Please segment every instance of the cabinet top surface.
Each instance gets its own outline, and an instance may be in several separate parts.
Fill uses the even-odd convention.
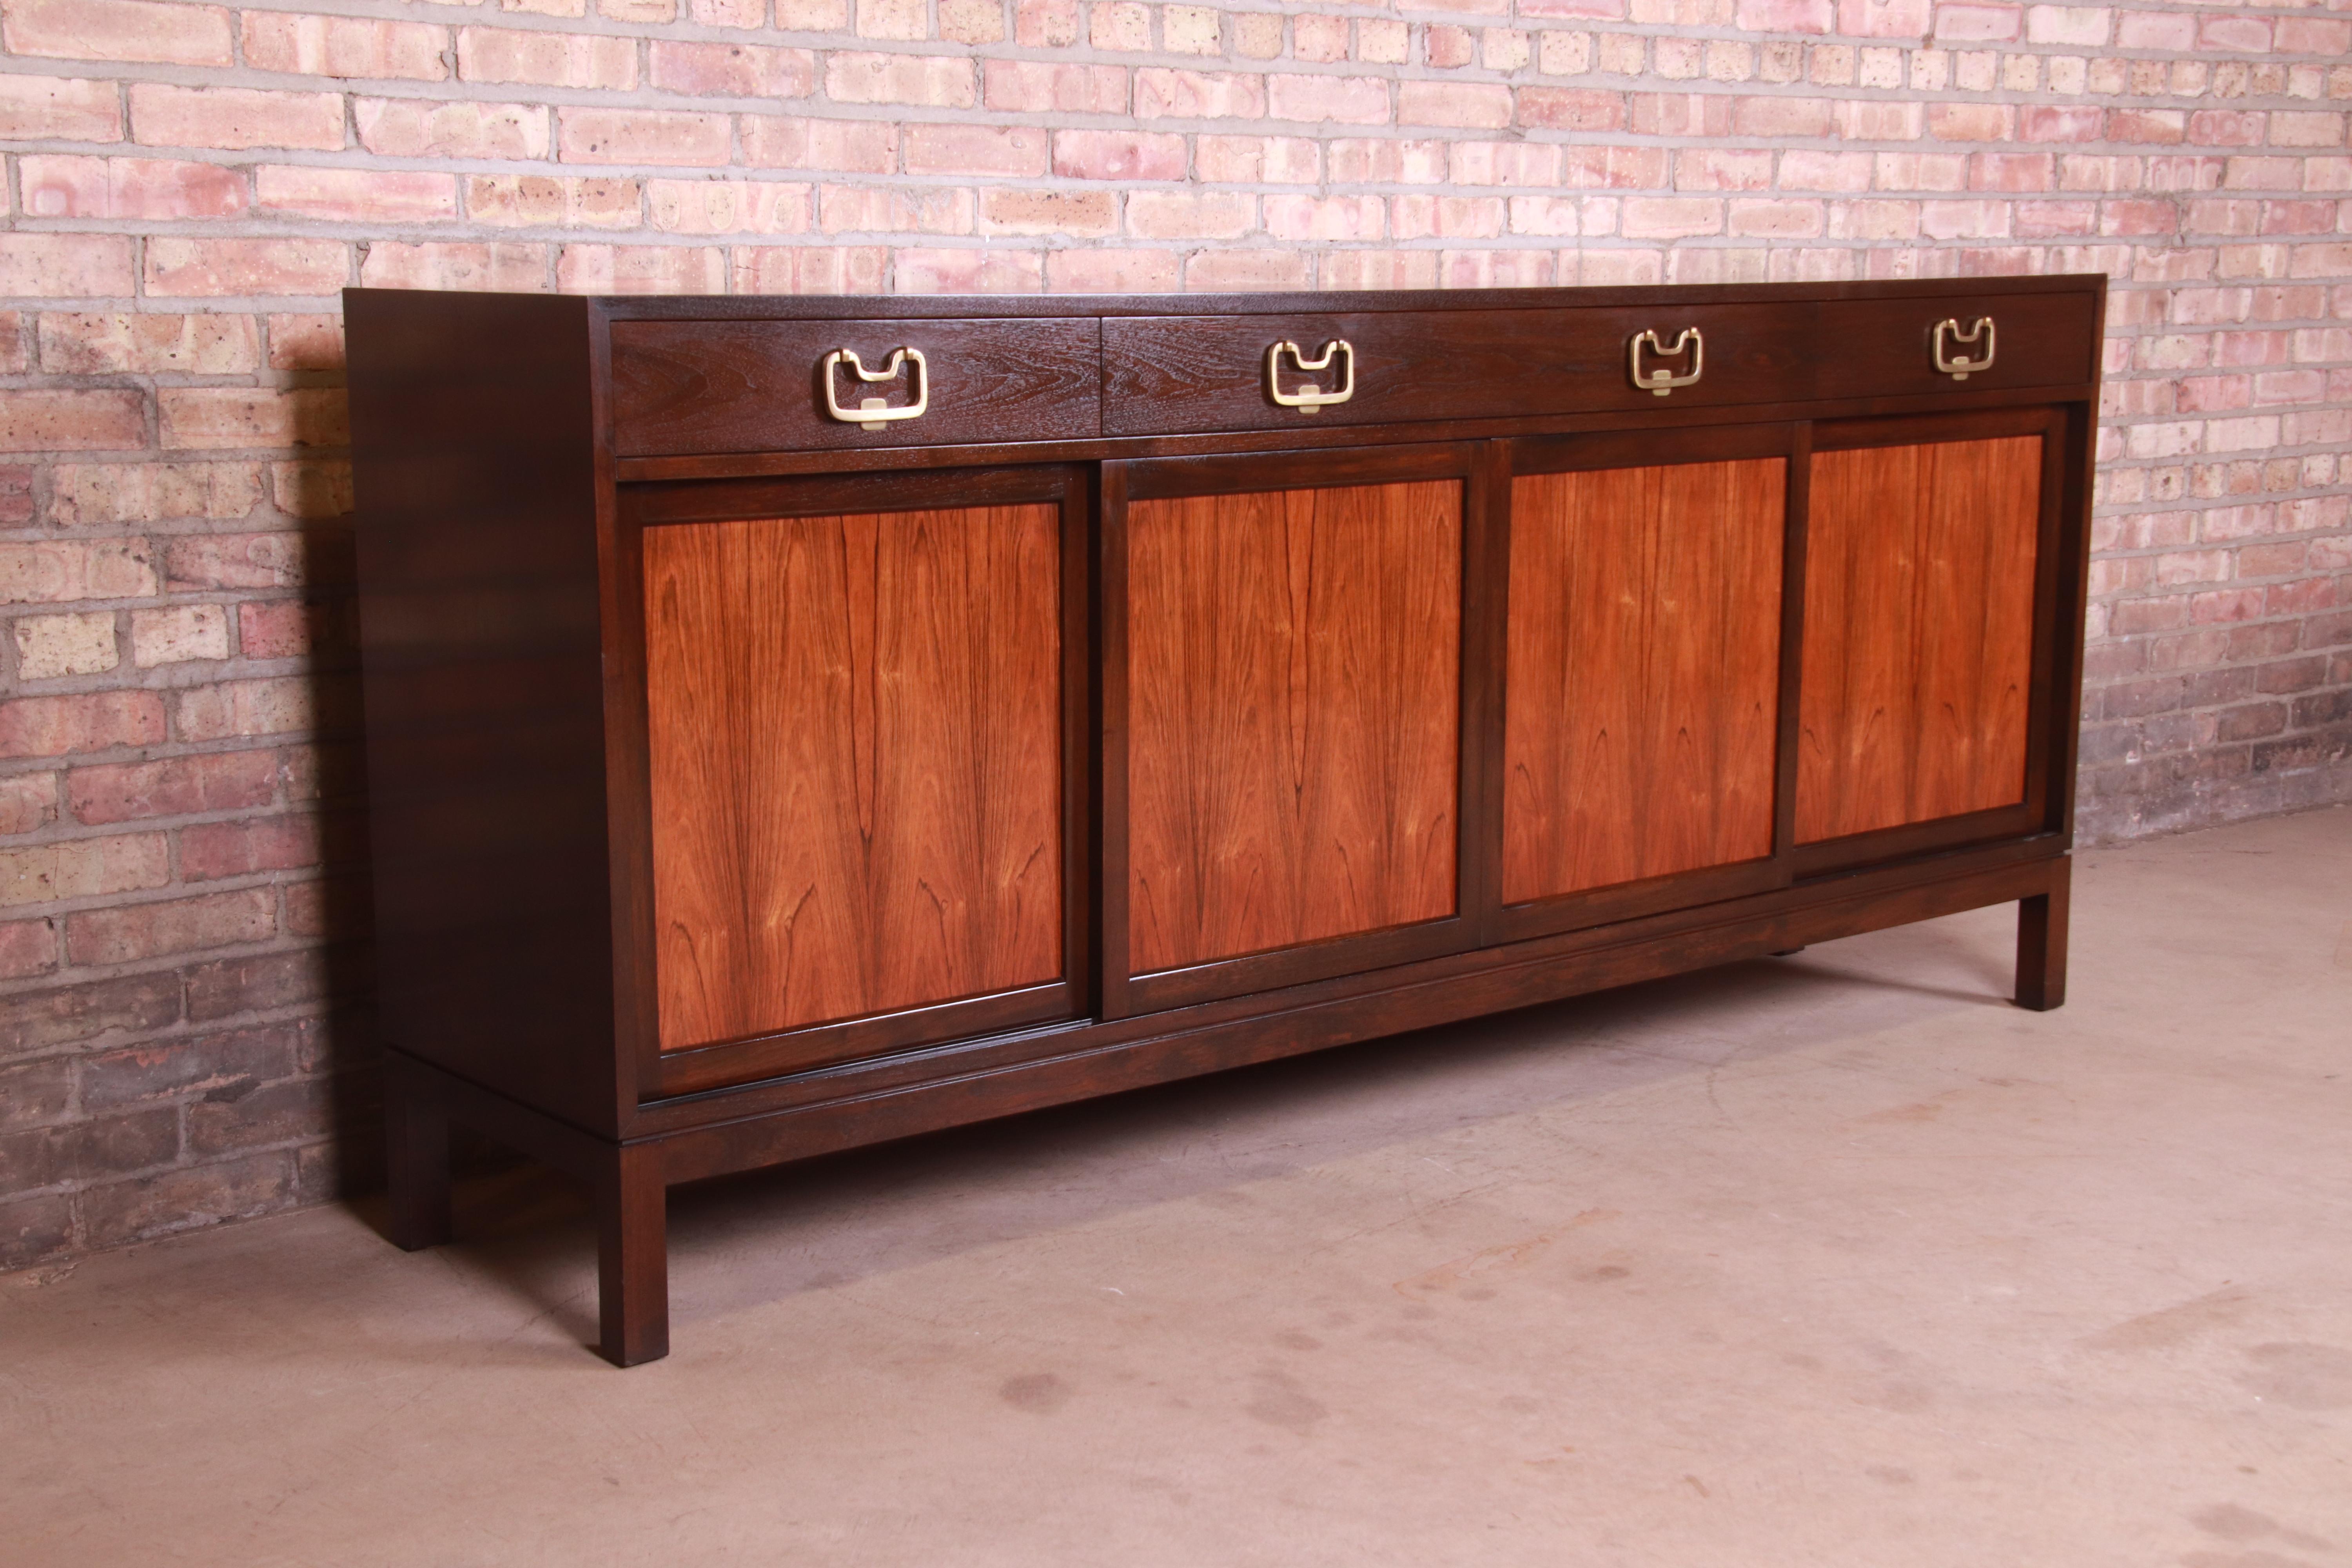
[[[509,294],[495,298],[551,303],[574,301],[612,321],[927,318],[1082,318],[1118,316],[1314,314],[1447,310],[1540,310],[1637,305],[1651,301],[1771,305],[1822,300],[2104,293],[2105,274],[2053,274],[2043,276],[1749,284],[1714,284],[1422,290],[1358,290],[1122,295],[569,296]],[[484,295],[349,288],[345,295],[418,300],[420,295],[481,300]]]

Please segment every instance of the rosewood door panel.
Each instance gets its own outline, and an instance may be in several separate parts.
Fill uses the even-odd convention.
[[[1135,500],[1126,511],[1129,971],[1139,974],[1440,919],[1457,912],[1461,559],[1465,479]]]
[[[1060,522],[1055,505],[1015,505],[669,524],[643,532],[656,984],[660,1045],[665,1051],[1049,984],[1064,975]]]
[[[1769,458],[1526,475],[1514,479],[1509,557],[1501,898],[1511,905],[1770,857],[1773,848],[1786,458]]]
[[[2026,792],[2044,437],[2027,435],[1817,451],[1811,458],[1795,839],[1802,844],[2022,804]]]

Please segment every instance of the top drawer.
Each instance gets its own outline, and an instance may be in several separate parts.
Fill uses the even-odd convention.
[[[2096,310],[2093,296],[2084,293],[1979,295],[1957,293],[1932,297],[1824,302],[1820,307],[1820,396],[1837,397],[1930,394],[1940,390],[2077,385],[2092,381],[2096,366]],[[1937,369],[1938,324],[1949,321],[1940,343],[1947,370]]]
[[[1812,394],[1812,304],[1769,307],[1662,304],[1655,307],[1112,318],[1102,323],[1105,436],[1163,435],[1598,411],[1641,411],[1675,404],[1775,403],[1808,398]],[[1696,329],[1699,378],[1660,395],[1633,385],[1628,351],[1636,336],[1650,331],[1669,347]],[[1691,354],[1643,356],[1643,372],[1688,374]],[[1347,401],[1297,408],[1276,402],[1277,390],[1285,395],[1328,395],[1349,389]],[[1333,343],[1346,343],[1321,370],[1305,369]],[[1285,342],[1297,345],[1297,357],[1283,350],[1270,377],[1268,357]]]
[[[616,321],[612,328],[612,378],[616,455],[623,457],[1095,438],[1099,434],[1097,323],[1082,320]],[[844,414],[897,415],[921,398],[925,410],[913,417],[837,418],[827,404],[827,392]],[[921,355],[920,381],[911,354],[891,376],[881,374],[900,348]],[[861,410],[867,399],[880,399],[881,410]]]

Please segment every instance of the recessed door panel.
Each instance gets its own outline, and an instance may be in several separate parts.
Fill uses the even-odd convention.
[[[1796,837],[1802,844],[2019,804],[2025,798],[2043,437],[2032,436],[1819,451],[1811,459]]]
[[[1503,901],[1514,904],[1768,857],[1772,847],[1786,459],[1768,458],[1527,475],[1514,480],[1510,532],[1502,880]]]
[[[1127,509],[1129,972],[1145,973],[1451,916],[1457,909],[1460,596],[1465,480],[1446,479],[1137,500]]]
[[[1052,983],[1064,973],[1058,509],[1049,504],[668,524],[644,531],[653,869],[660,1046],[665,1051]]]

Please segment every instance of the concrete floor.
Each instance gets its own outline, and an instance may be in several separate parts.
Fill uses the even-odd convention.
[[[675,1195],[673,1356],[626,1373],[593,1359],[592,1248],[577,1197],[526,1172],[469,1193],[471,1241],[404,1257],[351,1211],[310,1211],[0,1281],[0,1552],[11,1564],[875,1564],[900,1568],[1414,1564],[2296,1568],[2352,1563],[2352,812],[2336,810],[2089,854],[2079,866],[2072,1005],[2044,1016],[2006,1006],[2012,915],[1994,911]]]

